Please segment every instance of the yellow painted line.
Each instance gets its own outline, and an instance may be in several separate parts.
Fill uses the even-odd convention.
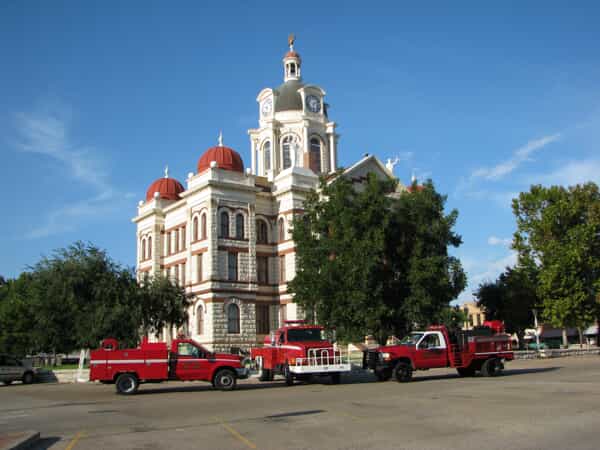
[[[226,423],[221,419],[217,417],[214,418],[219,422],[219,424],[222,426],[231,434],[237,439],[241,442],[243,443],[250,448],[254,449],[258,448],[257,447],[253,442],[249,440],[232,427]]]
[[[73,438],[65,449],[66,450],[72,450],[80,439],[86,434],[83,432],[78,432]]]

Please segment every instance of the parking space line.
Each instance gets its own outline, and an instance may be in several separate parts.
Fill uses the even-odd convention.
[[[85,433],[81,431],[76,434],[65,449],[66,450],[72,450],[80,439],[85,435]]]
[[[250,448],[255,449],[258,447],[251,441],[245,437],[232,427],[226,423],[220,418],[215,416],[215,420],[217,420],[221,426],[222,426],[232,435],[241,442],[243,443]]]

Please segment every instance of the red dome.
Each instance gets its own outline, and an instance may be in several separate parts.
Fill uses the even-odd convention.
[[[170,200],[177,200],[181,197],[178,196],[185,190],[181,183],[175,179],[163,177],[158,179],[151,184],[147,191],[146,200],[149,201],[153,199],[155,192],[158,192],[160,198]]]
[[[293,50],[289,50],[284,57],[285,58],[292,57],[300,59],[300,55],[295,51]]]
[[[216,161],[218,168],[244,173],[244,165],[241,156],[234,150],[225,146],[216,146],[208,149],[199,159],[197,168],[199,174],[209,168],[212,161]]]

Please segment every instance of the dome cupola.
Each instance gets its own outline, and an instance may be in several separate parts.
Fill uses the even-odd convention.
[[[165,173],[164,177],[158,179],[153,182],[148,189],[146,195],[146,201],[150,201],[154,198],[158,198],[168,200],[179,200],[181,193],[185,190],[182,184],[176,179],[168,177],[168,165],[165,169]]]
[[[293,33],[288,36],[289,51],[286,54],[283,59],[284,67],[284,81],[286,82],[294,80],[298,82],[301,78],[301,58],[299,54],[294,50],[295,37]]]
[[[216,162],[218,168],[243,173],[244,167],[241,156],[234,150],[223,145],[222,133],[220,133],[219,138],[218,145],[207,149],[199,159],[197,167],[198,173],[201,173],[210,168],[210,165],[212,161]]]

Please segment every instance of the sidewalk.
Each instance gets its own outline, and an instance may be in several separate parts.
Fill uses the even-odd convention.
[[[0,450],[20,450],[29,448],[39,440],[40,436],[39,432],[28,430],[30,431],[15,432],[0,434]]]

